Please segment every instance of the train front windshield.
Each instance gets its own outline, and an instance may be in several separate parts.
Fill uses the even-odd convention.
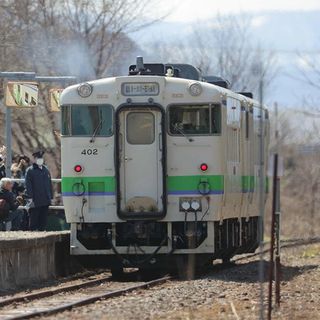
[[[105,105],[89,105],[85,106],[81,105],[74,105],[72,106],[62,106],[62,135],[83,136],[91,136],[94,134],[97,136],[111,136],[113,133],[113,110],[111,106]]]
[[[169,111],[170,133],[174,135],[180,135],[184,133],[194,135],[200,135],[221,134],[221,109],[219,105],[210,106],[208,105],[195,106],[193,105],[179,105],[177,106],[170,106]]]

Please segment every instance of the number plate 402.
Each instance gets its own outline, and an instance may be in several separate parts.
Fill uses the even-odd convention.
[[[84,155],[90,155],[88,156],[93,155],[98,155],[98,149],[82,149],[84,150],[80,153]]]

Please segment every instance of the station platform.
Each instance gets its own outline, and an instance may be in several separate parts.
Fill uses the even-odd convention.
[[[63,276],[69,274],[69,243],[70,231],[47,232],[11,231],[9,232],[0,232],[0,291],[25,286],[54,278],[58,276]]]

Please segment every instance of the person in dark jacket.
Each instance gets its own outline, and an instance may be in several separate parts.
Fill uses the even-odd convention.
[[[0,155],[0,179],[4,178],[5,176],[6,178],[6,170],[4,162],[4,158]]]
[[[22,220],[22,215],[21,211],[17,210],[19,205],[22,204],[23,200],[22,197],[16,197],[14,193],[12,191],[13,183],[10,178],[2,178],[0,182],[0,199],[4,199],[6,202],[6,208],[8,211],[8,217],[3,222],[8,223],[6,222],[11,222],[11,228],[9,228],[13,231],[20,230],[20,228]]]
[[[32,231],[38,230],[39,231],[44,231],[46,227],[47,222],[48,208],[51,203],[52,195],[51,175],[48,169],[44,164],[43,156],[44,152],[42,151],[38,151],[33,153],[34,159],[34,163],[27,169],[26,174],[25,180],[26,188],[26,196],[32,201],[29,205],[29,229]]]

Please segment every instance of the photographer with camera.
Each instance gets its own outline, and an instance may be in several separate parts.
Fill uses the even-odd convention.
[[[18,155],[13,159],[13,163],[11,167],[11,171],[12,175],[16,178],[25,178],[26,170],[30,165],[30,158],[24,155]]]

